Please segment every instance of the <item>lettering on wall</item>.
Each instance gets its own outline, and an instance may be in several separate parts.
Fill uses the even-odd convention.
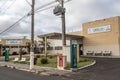
[[[6,44],[22,44],[22,40],[6,40]]]
[[[111,26],[110,25],[106,25],[104,26],[96,27],[92,28],[88,28],[88,34],[92,34],[97,33],[107,32],[111,31]]]

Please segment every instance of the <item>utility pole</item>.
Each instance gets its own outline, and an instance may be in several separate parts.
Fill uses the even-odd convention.
[[[34,12],[35,0],[32,0],[32,3],[31,8],[32,6],[31,13],[31,43],[30,56],[30,70],[34,68]]]
[[[62,20],[62,37],[63,45],[65,48],[66,44],[66,31],[65,18],[65,11],[64,14],[63,12],[61,16]],[[64,10],[64,0],[61,0],[61,5]]]
[[[64,4],[64,0],[56,0],[61,4],[57,6],[56,6],[54,10],[53,11],[56,16],[57,16],[61,15],[62,25],[62,39],[63,53],[65,54],[66,40],[66,31],[65,18],[65,11]]]

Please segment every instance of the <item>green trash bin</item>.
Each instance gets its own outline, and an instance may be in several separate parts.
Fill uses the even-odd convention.
[[[70,49],[71,61],[71,68],[77,68],[77,44],[76,46],[77,42],[76,40],[70,40]]]
[[[5,51],[5,62],[8,62],[9,60],[9,48],[6,48]]]

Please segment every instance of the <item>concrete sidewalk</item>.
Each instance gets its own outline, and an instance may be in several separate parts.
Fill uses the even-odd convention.
[[[26,71],[33,72],[38,74],[47,75],[54,75],[59,76],[60,75],[64,75],[71,72],[72,71],[62,70],[58,70],[57,68],[43,67],[38,66],[34,66],[34,69],[32,70],[29,69],[29,65],[25,64],[16,63],[6,62],[2,61],[1,63],[0,61],[0,66],[3,66],[12,68]]]

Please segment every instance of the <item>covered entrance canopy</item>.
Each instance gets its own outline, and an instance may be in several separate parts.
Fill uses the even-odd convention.
[[[50,33],[41,35],[37,36],[40,38],[44,38],[45,42],[44,46],[45,44],[45,53],[47,57],[47,46],[46,48],[47,44],[47,39],[62,39],[62,34],[60,33]],[[78,35],[66,34],[66,40],[77,40],[77,54],[78,54],[77,58],[78,56],[77,61],[79,61],[79,55],[80,49],[80,45],[83,44],[83,38],[85,37]],[[67,46],[66,45],[66,47],[67,47]],[[69,55],[70,57],[70,54]],[[69,59],[69,58],[68,57],[68,59]]]
[[[46,37],[48,39],[62,39],[62,34],[60,33],[50,33],[41,35],[37,36],[40,38],[45,38]],[[71,40],[72,39],[76,40],[81,39],[84,37],[79,35],[66,34],[66,40]]]

